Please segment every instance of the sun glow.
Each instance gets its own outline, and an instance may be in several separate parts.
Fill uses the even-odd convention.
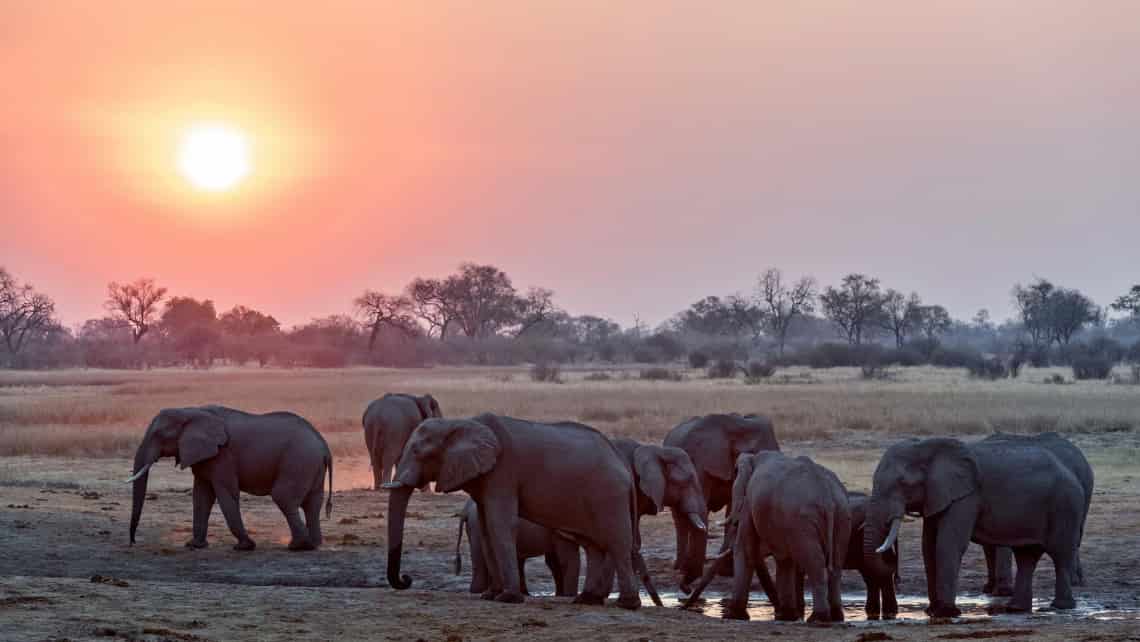
[[[214,123],[200,123],[189,128],[182,137],[178,149],[177,159],[179,171],[186,180],[197,189],[212,192],[224,192],[235,188],[251,172],[251,162],[247,137],[240,131],[224,124]]]

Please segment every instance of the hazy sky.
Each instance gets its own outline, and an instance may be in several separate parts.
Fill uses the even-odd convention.
[[[290,324],[349,309],[351,299],[366,287],[395,292],[415,275],[444,275],[465,260],[496,263],[521,286],[547,285],[567,310],[656,323],[704,295],[751,290],[757,273],[769,265],[834,284],[846,272],[863,271],[968,318],[980,306],[1006,316],[1011,284],[1040,275],[1085,291],[1103,305],[1140,280],[1140,3],[1130,1],[844,2],[349,2],[114,2],[6,0],[0,33],[0,264],[55,297],[66,323],[101,314],[107,281],[152,276],[175,293],[255,306]],[[227,122],[248,134],[254,157],[253,175],[240,189],[222,196],[194,193],[175,172],[175,148],[181,131],[200,120]]]

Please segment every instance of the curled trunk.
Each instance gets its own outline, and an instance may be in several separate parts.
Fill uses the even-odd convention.
[[[409,500],[414,487],[405,485],[400,485],[390,489],[388,517],[388,538],[387,579],[391,587],[400,590],[408,589],[412,583],[411,578],[407,575],[400,575],[404,524]]]

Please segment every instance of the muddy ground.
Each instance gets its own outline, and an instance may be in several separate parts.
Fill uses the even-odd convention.
[[[849,622],[826,627],[772,623],[761,593],[753,594],[753,622],[722,622],[717,598],[729,585],[721,578],[708,589],[704,612],[676,608],[671,520],[664,515],[643,520],[644,555],[670,606],[626,612],[614,607],[579,607],[566,598],[534,597],[525,605],[489,604],[466,592],[470,576],[464,539],[464,573],[455,576],[456,513],[465,497],[417,493],[410,508],[403,569],[415,579],[411,591],[389,590],[384,579],[386,494],[363,489],[370,477],[364,459],[338,459],[333,519],[324,522],[325,546],[317,552],[293,553],[285,549],[289,531],[270,498],[243,496],[242,515],[259,549],[237,553],[218,509],[211,518],[208,550],[184,549],[191,527],[190,473],[163,461],[154,471],[136,546],[127,546],[130,488],[121,482],[131,467],[126,459],[7,458],[0,461],[0,640],[146,640],[565,639],[739,639],[768,635],[790,640],[1040,639],[1052,640],[1140,640],[1140,464],[1119,453],[1135,453],[1140,437],[1134,433],[1073,437],[1087,452],[1099,479],[1082,551],[1089,586],[1077,589],[1078,613],[1037,612],[1028,616],[987,616],[988,599],[978,595],[985,576],[981,550],[972,546],[963,565],[961,605],[968,614],[952,622],[930,623],[920,612],[925,603],[922,563],[917,554],[919,523],[906,523],[903,533],[902,616],[897,622],[862,622],[862,585],[856,573],[846,573],[844,587]],[[806,452],[836,469],[850,489],[865,489],[883,444],[790,444],[786,451]],[[1035,596],[1043,606],[1052,597],[1053,571],[1044,559],[1036,575]],[[532,594],[552,593],[552,585],[540,559],[527,565]]]

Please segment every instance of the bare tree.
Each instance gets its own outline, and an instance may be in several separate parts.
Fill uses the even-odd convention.
[[[929,342],[933,343],[942,334],[946,333],[952,325],[952,320],[947,310],[942,305],[927,305],[917,307],[917,327]]]
[[[919,322],[919,310],[922,301],[916,293],[911,293],[910,297],[905,297],[902,293],[889,288],[883,296],[883,313],[880,320],[882,328],[893,334],[896,342],[896,347],[901,348],[905,343],[907,336],[912,332],[916,330]]]
[[[406,295],[412,305],[412,313],[427,325],[429,336],[437,334],[440,339],[445,339],[451,325],[455,320],[457,316],[456,308],[457,304],[456,298],[453,294],[454,284],[444,280],[438,279],[416,278],[407,286]]]
[[[386,325],[394,328],[409,336],[414,336],[416,332],[416,324],[411,312],[412,306],[410,299],[404,296],[394,296],[371,290],[367,290],[354,300],[354,306],[357,311],[364,319],[364,325],[369,328],[368,351],[372,351],[377,337],[382,327]]]
[[[802,277],[789,287],[783,282],[781,270],[774,268],[770,268],[760,275],[756,297],[762,313],[763,321],[771,335],[776,338],[780,357],[784,355],[787,333],[795,318],[813,313],[817,294],[815,280],[809,276]]]
[[[841,334],[852,345],[861,345],[865,337],[877,327],[882,314],[882,295],[880,291],[879,280],[860,274],[850,274],[844,278],[840,288],[828,287],[820,297],[824,314],[833,322]]]
[[[557,310],[553,303],[553,290],[537,287],[531,287],[525,296],[516,298],[517,315],[519,327],[515,332],[515,338],[520,337],[532,328],[548,320]]]
[[[14,356],[23,348],[27,339],[52,326],[54,311],[54,302],[46,295],[38,292],[29,284],[20,285],[12,275],[4,268],[0,266],[0,334],[3,338],[8,352]]]
[[[104,306],[113,317],[124,320],[131,325],[133,343],[137,344],[154,324],[158,306],[167,292],[166,288],[156,286],[153,279],[141,278],[130,284],[108,283],[108,298]]]

